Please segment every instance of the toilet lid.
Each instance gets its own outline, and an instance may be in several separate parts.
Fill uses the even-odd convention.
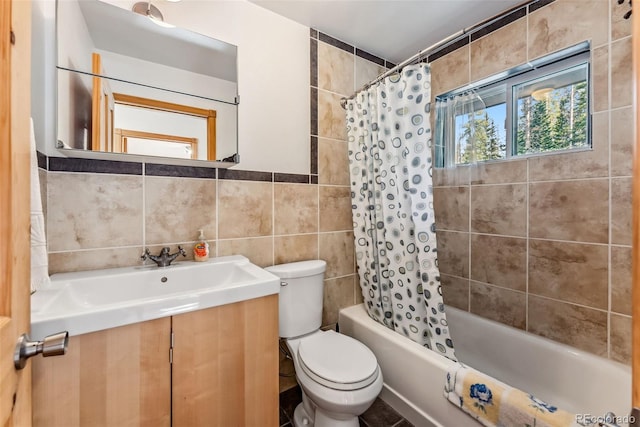
[[[302,369],[315,381],[327,387],[339,390],[356,390],[368,386],[378,377],[378,365],[374,354],[362,343],[350,337],[331,331],[316,333],[302,340],[298,349],[298,356]]]

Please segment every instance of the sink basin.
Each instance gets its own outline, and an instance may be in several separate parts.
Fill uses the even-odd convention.
[[[31,337],[40,338],[66,329],[72,336],[134,323],[251,299],[279,293],[280,280],[274,275],[253,264],[245,257],[237,255],[210,259],[206,262],[183,261],[164,268],[153,266],[130,267],[71,273],[56,274],[51,277],[51,285],[33,294],[31,298]]]

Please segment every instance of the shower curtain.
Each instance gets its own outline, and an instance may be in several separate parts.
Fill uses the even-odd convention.
[[[352,202],[357,267],[364,300],[370,317],[450,359],[455,360],[453,344],[449,335],[440,286],[433,205],[432,170],[432,138],[430,126],[430,68],[426,63],[406,67],[399,73],[391,75],[372,87],[359,93],[346,104]]]

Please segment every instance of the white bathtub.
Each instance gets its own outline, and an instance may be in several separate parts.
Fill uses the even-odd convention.
[[[621,417],[629,415],[631,408],[631,372],[629,367],[532,334],[527,333],[453,308],[447,308],[448,321],[457,356],[465,364],[570,412],[601,417],[610,411]],[[384,386],[381,397],[416,426],[477,427],[478,423],[446,400],[443,394],[446,372],[454,363],[370,319],[362,304],[341,310],[339,317],[340,332],[358,339],[369,347],[376,356],[384,377]]]

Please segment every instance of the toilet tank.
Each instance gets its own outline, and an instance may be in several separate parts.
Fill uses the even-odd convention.
[[[281,279],[281,284],[279,296],[279,336],[285,338],[292,338],[310,333],[320,328],[322,321],[323,293],[323,281],[326,268],[326,262],[322,260],[311,260],[277,265],[264,268]]]

